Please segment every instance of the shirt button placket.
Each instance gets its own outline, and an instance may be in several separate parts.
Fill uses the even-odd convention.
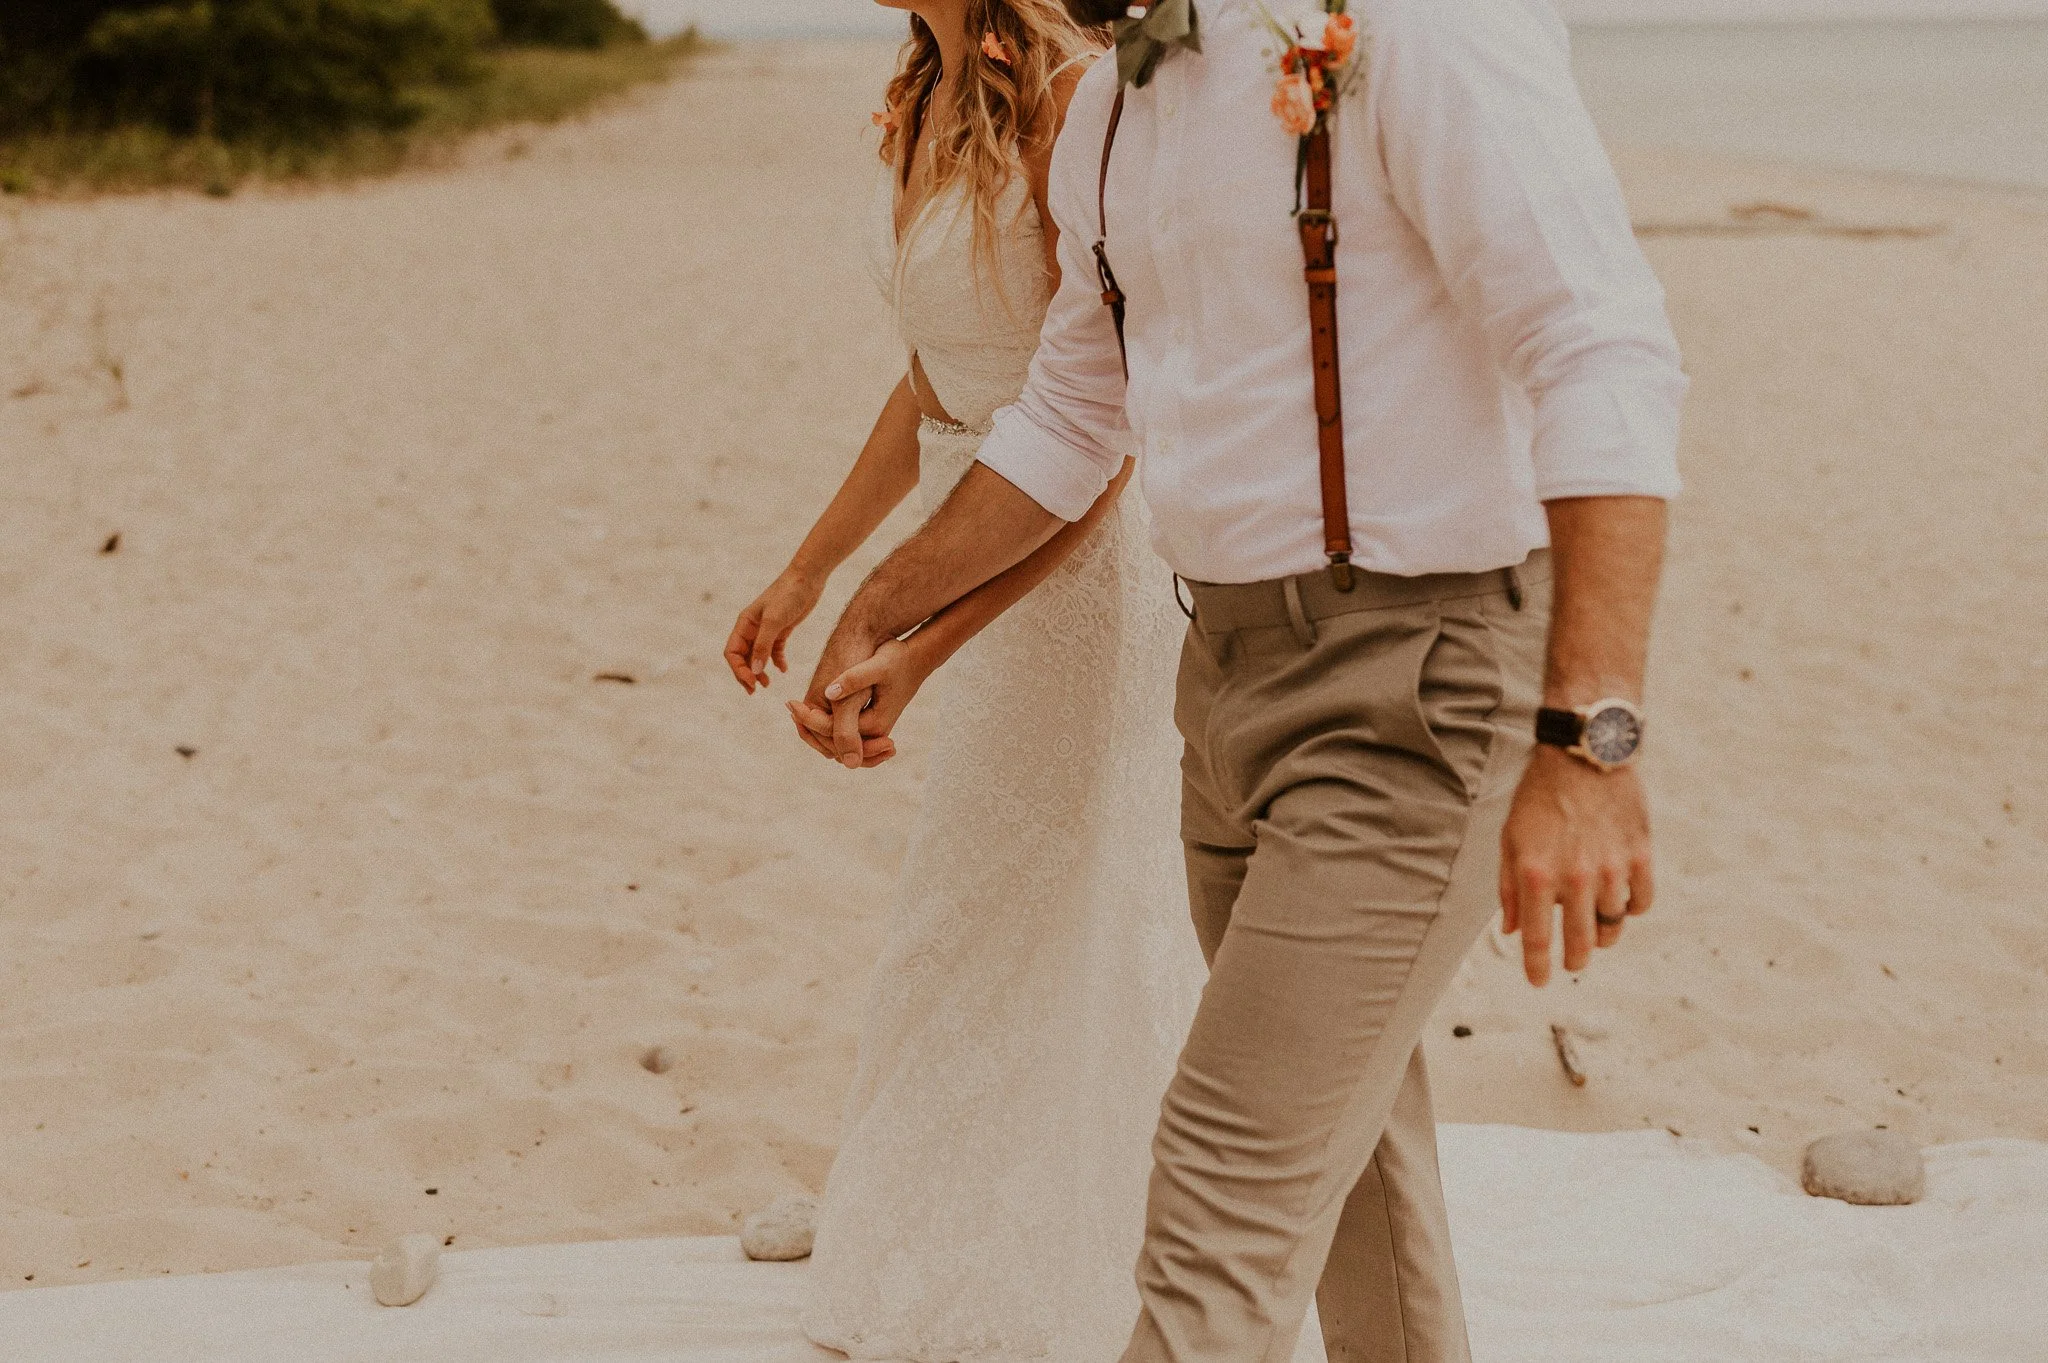
[[[1157,435],[1154,450],[1163,456],[1171,453],[1182,415],[1176,394],[1181,386],[1171,372],[1186,364],[1187,331],[1182,281],[1186,278],[1175,218],[1185,137],[1183,120],[1175,116],[1184,106],[1185,71],[1171,63],[1163,63],[1154,80],[1159,89],[1155,104],[1156,148],[1150,180],[1154,273],[1162,306],[1174,320],[1168,334],[1173,347],[1161,357],[1161,366],[1168,380],[1154,386],[1153,425]]]

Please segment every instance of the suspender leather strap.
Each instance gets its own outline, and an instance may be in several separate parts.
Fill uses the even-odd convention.
[[[1345,469],[1336,302],[1336,223],[1331,210],[1331,146],[1327,119],[1320,119],[1304,141],[1302,164],[1304,207],[1296,214],[1308,290],[1325,548],[1334,586],[1347,593],[1354,587]],[[1107,258],[1106,190],[1110,159],[1126,98],[1120,87],[1108,118],[1098,178],[1098,237],[1094,245],[1103,302],[1111,313],[1127,380],[1129,372],[1125,332],[1126,303]]]
[[[1308,291],[1325,549],[1334,584],[1340,592],[1353,588],[1352,547],[1348,512],[1339,361],[1336,252],[1338,231],[1331,209],[1331,146],[1327,119],[1319,119],[1306,140],[1304,164],[1304,208],[1296,215]]]
[[[1110,309],[1117,338],[1125,379],[1129,377],[1127,351],[1125,343],[1126,300],[1118,285],[1106,254],[1106,190],[1111,154],[1125,104],[1125,90],[1120,85],[1108,119],[1098,178],[1098,209],[1099,233],[1093,248],[1096,259],[1103,303]]]

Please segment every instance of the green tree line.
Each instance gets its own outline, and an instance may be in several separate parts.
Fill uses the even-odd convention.
[[[499,44],[589,49],[646,41],[646,34],[608,0],[0,0],[0,138],[39,133],[77,133],[131,125],[221,141],[313,142],[357,130],[399,130],[419,119],[428,94],[476,79],[483,56]]]

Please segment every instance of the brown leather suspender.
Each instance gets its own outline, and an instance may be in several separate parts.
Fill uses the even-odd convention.
[[[1102,302],[1110,309],[1117,338],[1125,379],[1129,377],[1125,329],[1126,304],[1106,255],[1106,188],[1111,154],[1125,105],[1125,90],[1120,85],[1108,119],[1098,178],[1098,205],[1099,233],[1093,248],[1102,290]]]
[[[1331,147],[1327,119],[1321,119],[1306,139],[1302,164],[1304,203],[1297,215],[1308,292],[1325,550],[1333,583],[1339,591],[1350,592],[1354,585],[1344,453],[1336,298],[1337,225],[1331,209]],[[1110,158],[1124,107],[1124,91],[1120,88],[1112,107],[1106,131],[1098,180],[1099,235],[1094,247],[1104,305],[1110,309],[1128,380],[1128,360],[1125,339],[1126,303],[1107,258],[1106,190]]]
[[[1308,288],[1325,546],[1334,586],[1347,593],[1353,587],[1339,364],[1336,251],[1339,232],[1331,208],[1331,146],[1327,119],[1319,119],[1308,137],[1304,170],[1305,205],[1296,215]]]

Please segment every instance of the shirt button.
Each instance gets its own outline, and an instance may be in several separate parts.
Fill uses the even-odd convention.
[[[1155,226],[1158,232],[1163,234],[1168,231],[1170,223],[1170,214],[1163,209],[1155,216]]]
[[[1160,103],[1160,113],[1162,117],[1172,119],[1177,113],[1177,101],[1169,96]]]

